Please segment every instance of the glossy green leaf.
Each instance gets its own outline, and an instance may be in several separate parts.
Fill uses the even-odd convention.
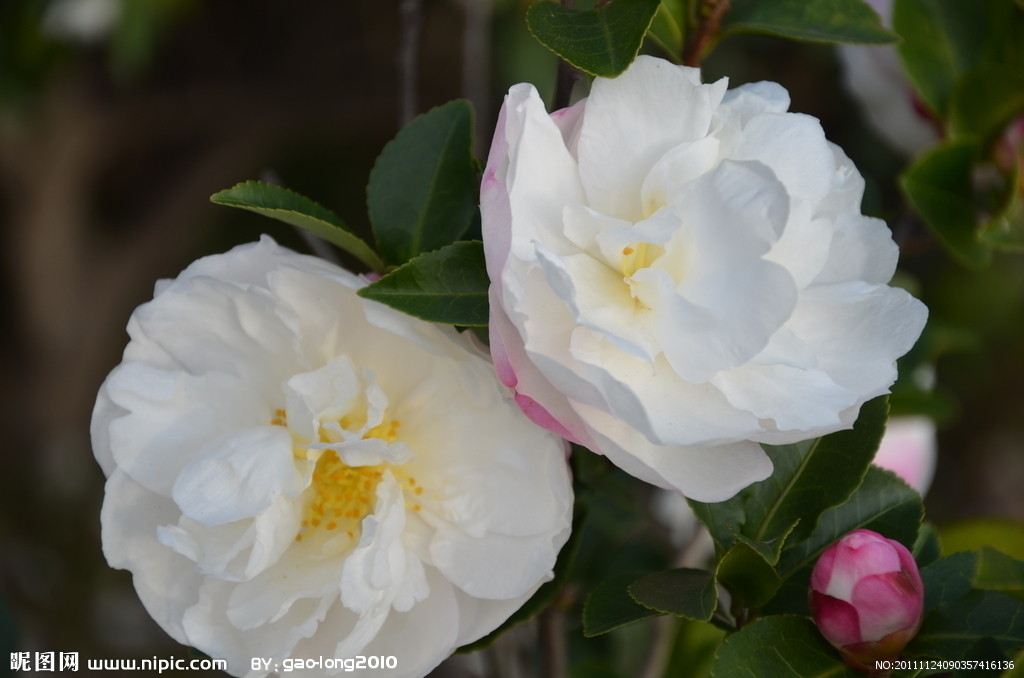
[[[975,590],[950,603],[939,606],[927,615],[917,636],[908,648],[909,653],[952,659],[967,658],[977,642],[984,639],[993,639],[1003,652],[1017,649],[1024,645],[1024,601],[992,591]]]
[[[529,30],[537,40],[564,60],[586,73],[604,77],[613,77],[624,71],[635,58],[662,0],[615,0],[588,10],[574,10],[549,0],[542,0],[530,6],[526,17]]]
[[[683,0],[662,0],[650,26],[648,33],[652,40],[663,49],[667,57],[678,63],[681,59],[684,46],[685,30],[685,4]]]
[[[882,26],[878,14],[866,3],[861,0],[816,0],[812,2],[805,0],[733,0],[722,22],[722,29],[725,34],[742,32],[763,33],[790,39],[831,43],[888,44],[897,42],[900,37]]]
[[[922,524],[915,543],[912,550],[914,557],[919,566],[925,566],[937,560],[941,555],[941,545],[937,528],[931,523],[925,520]]]
[[[763,555],[747,544],[738,543],[727,551],[719,561],[716,570],[716,578],[730,593],[733,600],[746,607],[758,607],[769,601],[775,594],[781,584],[781,578],[773,567]]]
[[[935,147],[919,157],[901,178],[901,186],[914,208],[951,254],[967,266],[978,269],[988,261],[991,252],[978,241],[971,178],[972,163],[976,148],[971,142],[948,142]]]
[[[899,53],[906,72],[921,97],[940,118],[946,118],[949,98],[958,79],[976,65],[982,45],[988,32],[987,19],[981,3],[961,2],[937,2],[933,0],[895,0],[893,7],[893,28],[903,39],[899,46]]]
[[[960,599],[970,593],[977,564],[977,552],[962,552],[944,557],[922,568],[920,572],[925,589],[924,609],[927,612],[937,607]]]
[[[883,434],[887,413],[887,400],[883,396],[864,404],[853,430],[842,431],[814,440],[783,446],[763,446],[773,463],[774,471],[768,479],[751,485],[730,500],[714,504],[690,502],[696,514],[707,526],[716,542],[727,550],[736,540],[733,533],[739,533],[757,542],[771,543],[790,534],[790,541],[799,542],[811,533],[823,511],[842,502],[854,492],[868,468]]]
[[[672,650],[665,669],[661,675],[667,678],[707,678],[710,674],[716,654],[725,637],[726,631],[712,624],[683,619],[678,619],[677,624],[677,631],[672,643]]]
[[[344,222],[330,210],[295,192],[285,188],[256,181],[247,181],[212,195],[210,201],[216,204],[240,208],[258,213],[306,230],[351,254],[378,273],[384,269],[384,264],[366,242],[350,231]]]
[[[785,615],[763,618],[748,625],[726,639],[718,654],[711,678],[856,678],[862,675],[845,666],[835,649],[824,640],[812,622],[804,617]]]
[[[973,582],[974,587],[979,589],[997,591],[1024,600],[1024,562],[1013,558],[995,549],[986,547],[978,551],[977,562]]]
[[[635,602],[628,590],[629,585],[646,575],[641,572],[623,572],[615,575],[598,585],[589,595],[583,609],[583,635],[589,637],[604,634],[631,623],[660,615],[660,613]]]
[[[686,568],[679,568],[647,575],[629,585],[628,590],[634,601],[647,608],[660,612],[698,621],[707,621],[712,617],[717,606],[717,592],[714,575],[708,571]]]
[[[920,632],[907,649],[909,655],[950,659],[963,658],[980,659],[979,649],[993,644],[997,653],[1017,649],[1024,644],[1024,600],[1020,595],[1024,588],[1024,563],[990,548],[984,548],[979,551],[960,552],[940,559],[920,570],[925,589],[925,618]]]
[[[792,612],[807,613],[807,588],[811,570],[821,553],[830,545],[848,532],[862,528],[872,530],[911,548],[916,540],[924,511],[920,496],[892,472],[872,466],[868,470],[861,485],[845,503],[827,510],[821,517],[813,533],[806,540],[782,551],[777,568],[783,582],[776,597],[764,608],[771,613]]]
[[[489,282],[484,261],[482,244],[478,241],[465,241],[452,244],[435,251],[419,255],[375,282],[359,290],[359,296],[385,304],[413,316],[432,322],[464,326],[482,326],[488,323],[488,305],[487,294]]]
[[[380,252],[390,264],[402,264],[418,254],[432,251],[450,244],[464,236],[474,223],[478,213],[477,165],[472,155],[473,110],[467,101],[455,100],[418,116],[384,147],[371,171],[367,188],[368,213]]]

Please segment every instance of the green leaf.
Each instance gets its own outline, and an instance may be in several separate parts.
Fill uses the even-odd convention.
[[[641,572],[624,572],[615,575],[598,585],[588,597],[583,609],[583,636],[592,637],[606,633],[634,622],[658,616],[660,613],[636,603],[629,593],[628,586],[646,575]]]
[[[678,63],[683,52],[685,33],[685,6],[683,0],[662,0],[652,22],[648,33],[651,39],[661,47],[669,58]]]
[[[726,639],[718,654],[711,678],[856,678],[862,675],[846,667],[835,650],[822,637],[808,618],[786,615],[766,617],[748,625]]]
[[[919,566],[927,565],[933,562],[939,558],[941,554],[941,545],[937,529],[930,521],[923,522],[912,550],[915,559]]]
[[[367,195],[369,215],[380,252],[391,264],[400,264],[423,252],[428,252],[453,243],[466,234],[478,214],[477,166],[472,154],[473,111],[468,101],[455,100],[418,116],[384,147],[370,174]]]
[[[975,66],[988,31],[987,20],[981,3],[961,2],[937,2],[933,0],[895,0],[893,7],[893,27],[903,38],[899,50],[904,69],[920,96],[941,119],[946,117],[949,98],[955,84],[961,75]]]
[[[979,237],[982,242],[999,250],[1014,253],[1024,253],[1024,189],[1019,188],[1022,184],[1021,174],[1024,169],[1019,164],[1009,179],[1009,184],[1004,204],[996,215],[987,223],[982,226]]]
[[[924,567],[920,571],[925,590],[924,610],[927,612],[940,606],[961,599],[972,591],[972,581],[977,564],[977,554],[973,552],[963,552],[942,558]]]
[[[757,542],[773,543],[789,534],[789,541],[799,542],[811,533],[823,511],[844,501],[857,488],[869,466],[883,434],[887,411],[887,401],[884,396],[864,404],[853,430],[839,432],[814,440],[783,446],[763,446],[773,463],[774,471],[768,479],[754,484],[729,500],[715,504],[690,502],[696,514],[705,524],[721,548],[728,549],[736,540],[732,533],[741,534]]]
[[[1016,649],[1024,645],[1024,602],[996,592],[975,590],[952,602],[938,607],[927,615],[917,636],[908,648],[909,653],[952,659],[971,659],[969,653],[978,641],[988,638],[994,639],[1003,652]]]
[[[680,568],[647,575],[629,585],[628,590],[634,601],[647,608],[660,612],[698,621],[708,621],[714,613],[717,606],[717,591],[712,573],[698,569]]]
[[[1024,649],[1023,649],[1017,653],[1014,659],[1013,669],[1010,670],[1002,674],[1002,678],[1024,678]],[[1024,4],[1024,0],[1020,1]]]
[[[954,86],[950,102],[950,134],[954,139],[967,138],[985,144],[998,136],[1004,129],[1024,108],[1024,65],[1008,66],[1000,64],[985,64],[965,74]]]
[[[973,582],[975,588],[1001,592],[1024,600],[1024,562],[1015,559],[997,550],[987,547],[979,550]]]
[[[359,296],[385,304],[413,316],[432,322],[466,326],[485,326],[488,321],[488,305],[487,294],[489,283],[484,260],[482,243],[478,241],[465,241],[452,244],[435,251],[419,255],[380,279],[358,291]]]
[[[975,228],[975,217],[971,177],[972,162],[976,151],[975,146],[968,142],[947,142],[933,148],[918,158],[901,178],[901,186],[914,208],[949,251],[963,264],[976,269],[986,264],[990,256],[990,251],[979,242]]]
[[[672,651],[662,676],[666,678],[705,678],[710,675],[715,656],[725,637],[725,631],[712,624],[683,619],[678,619],[677,624],[677,632],[671,644]]]
[[[764,556],[746,543],[738,543],[726,552],[717,565],[716,579],[728,589],[733,599],[746,607],[756,608],[769,601],[775,594],[781,584],[781,578]]]
[[[783,551],[777,568],[783,582],[776,597],[764,607],[769,613],[792,612],[805,614],[807,610],[807,588],[811,570],[823,551],[842,536],[856,529],[869,529],[896,540],[911,548],[915,542],[924,512],[920,496],[892,472],[872,466],[868,470],[861,485],[846,502],[823,513],[816,528],[809,538]]]
[[[575,10],[547,0],[530,5],[526,17],[529,30],[536,39],[564,60],[582,71],[596,76],[613,77],[624,71],[636,57],[644,38],[660,5],[662,0],[616,0],[589,10]]]
[[[805,0],[733,0],[731,7],[722,22],[722,31],[726,34],[743,32],[762,33],[797,40],[833,43],[888,44],[897,42],[899,37],[881,25],[879,16],[870,6],[861,0],[816,0],[812,2]]]
[[[383,271],[385,265],[366,242],[350,231],[346,224],[330,210],[295,192],[285,188],[256,181],[246,181],[212,195],[210,199],[213,203],[252,211],[278,220],[293,226],[307,230],[353,255],[373,270],[379,272]]]

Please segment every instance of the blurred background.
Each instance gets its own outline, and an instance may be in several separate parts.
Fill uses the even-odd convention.
[[[124,328],[133,308],[151,297],[155,280],[175,276],[189,261],[268,234],[300,250],[309,246],[291,230],[255,215],[212,205],[208,196],[245,179],[272,179],[330,207],[356,228],[367,232],[364,185],[376,154],[412,115],[459,96],[472,100],[477,112],[477,156],[483,160],[502,95],[512,82],[532,81],[550,101],[556,59],[530,38],[523,21],[527,0],[310,0],[288,4],[269,0],[1,0],[0,5],[0,308],[0,423],[2,434],[0,513],[0,671],[6,671],[8,651],[78,651],[83,658],[196,656],[168,638],[139,605],[128,573],[108,568],[101,553],[98,521],[104,480],[90,450],[89,419],[96,391],[128,341]],[[902,250],[900,281],[931,307],[930,328],[906,363],[894,410],[926,414],[938,422],[938,465],[926,503],[930,518],[955,538],[958,524],[996,539],[1024,519],[1024,259],[1000,254],[981,272],[956,265],[902,204],[896,181],[909,159],[870,127],[861,108],[843,87],[842,63],[835,48],[760,37],[736,37],[725,40],[704,64],[706,82],[728,74],[733,85],[764,78],[781,82],[793,96],[792,110],[820,117],[828,137],[844,148],[868,179],[864,211],[887,219]],[[649,489],[604,466],[593,477],[615,488],[581,544],[581,569],[602,551],[601,571],[671,563],[678,544],[648,510]],[[554,632],[570,639],[554,651],[589,657],[593,667],[646,626],[583,642],[577,617],[563,613],[587,594],[570,588],[557,608],[501,642],[488,658],[458,659],[436,675],[518,675],[499,653],[525,653]]]

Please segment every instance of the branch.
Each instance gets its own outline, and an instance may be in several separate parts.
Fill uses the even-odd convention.
[[[687,42],[683,56],[683,64],[692,67],[699,67],[708,42],[717,34],[722,19],[730,7],[730,0],[707,0],[706,6],[710,7],[710,11],[698,26],[697,30]]]
[[[400,125],[403,127],[413,120],[418,110],[417,89],[417,72],[416,67],[423,20],[422,0],[400,0],[401,27],[398,60],[398,67],[400,79]]]

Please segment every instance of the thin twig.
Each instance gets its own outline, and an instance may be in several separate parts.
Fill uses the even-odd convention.
[[[557,69],[555,90],[552,105],[552,110],[556,110],[567,107],[571,102],[572,93],[575,85],[580,76],[580,72],[574,67],[566,61],[559,59]],[[565,7],[571,9],[575,6],[575,0],[561,0],[561,4]]]
[[[568,678],[568,655],[566,643],[565,612],[556,601],[539,616],[539,629],[543,651],[545,675],[551,678]]]
[[[567,62],[560,59],[558,63],[555,92],[552,104],[552,110],[558,110],[566,107],[570,105],[573,91],[576,83],[580,77],[580,73],[577,69]]]
[[[465,24],[463,40],[463,65],[462,80],[463,96],[472,103],[476,114],[476,153],[478,157],[484,157],[490,139],[487,132],[491,125],[489,101],[489,82],[491,39],[491,24],[493,12],[493,0],[464,0],[465,14]]]
[[[398,61],[400,87],[400,125],[404,127],[414,118],[418,110],[417,83],[417,65],[423,17],[422,0],[400,0],[401,25]]]
[[[689,66],[696,67],[700,65],[707,43],[718,31],[722,19],[730,7],[730,0],[708,0],[707,4],[710,8],[710,12],[699,24],[696,31],[685,47],[683,57],[683,64]]]

